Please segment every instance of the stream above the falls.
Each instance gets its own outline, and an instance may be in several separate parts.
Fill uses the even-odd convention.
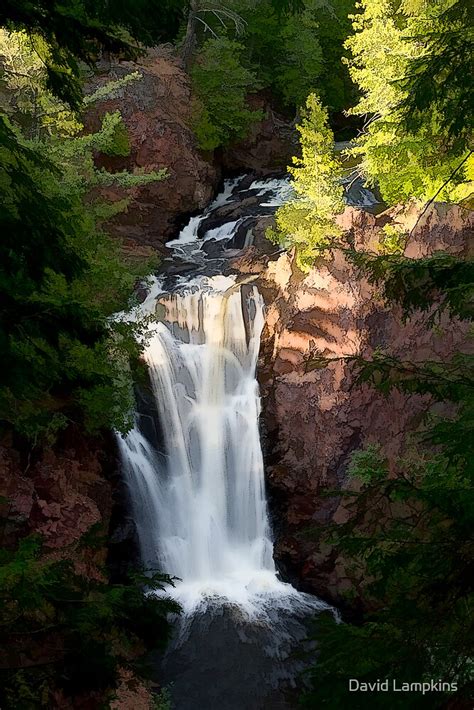
[[[119,441],[123,470],[129,490],[143,564],[178,578],[174,587],[166,591],[181,604],[184,613],[175,621],[176,633],[164,657],[156,660],[157,678],[162,685],[170,685],[175,710],[261,710],[294,707],[285,694],[303,665],[295,655],[305,641],[308,619],[329,606],[313,596],[299,592],[279,578],[273,558],[273,543],[265,492],[264,470],[259,431],[260,400],[256,371],[264,313],[263,300],[256,286],[222,274],[227,261],[253,242],[253,227],[259,217],[272,215],[292,192],[287,178],[256,181],[244,176],[226,181],[223,191],[201,215],[192,217],[176,239],[168,243],[171,252],[135,315],[152,315],[145,355],[150,378],[150,391],[137,406],[134,429]],[[370,201],[373,197],[367,190],[362,197]]]

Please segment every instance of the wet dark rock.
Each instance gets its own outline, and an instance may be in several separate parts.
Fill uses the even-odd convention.
[[[189,263],[174,263],[170,266],[166,265],[166,273],[170,276],[184,275],[190,273],[192,273],[195,269],[195,264]]]
[[[263,111],[264,120],[252,126],[247,137],[223,150],[221,160],[223,168],[226,172],[245,172],[250,170],[258,176],[268,177],[285,169],[289,165],[298,148],[298,138],[294,123],[289,121],[275,111],[264,94],[256,94],[249,97],[249,102],[252,108]]]
[[[211,258],[215,258],[221,256],[225,249],[225,245],[224,241],[219,241],[214,239],[210,239],[202,243],[202,250]]]

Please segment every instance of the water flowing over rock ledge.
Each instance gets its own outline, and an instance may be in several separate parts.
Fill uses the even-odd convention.
[[[229,259],[254,240],[252,228],[260,216],[269,217],[288,190],[287,180],[268,180],[264,184],[245,178],[226,182],[225,189],[200,217],[194,218],[169,245],[170,251],[142,304],[116,318],[132,319],[151,316],[144,355],[150,378],[150,402],[144,412],[138,399],[133,430],[118,440],[124,477],[130,494],[131,511],[138,535],[141,562],[149,569],[165,570],[176,579],[165,591],[181,605],[182,613],[175,623],[175,636],[163,659],[157,659],[156,666],[159,682],[173,683],[172,697],[182,710],[214,706],[217,698],[222,710],[238,710],[242,702],[229,691],[228,659],[233,657],[256,710],[269,707],[270,696],[278,696],[279,707],[287,707],[284,696],[301,667],[292,657],[299,643],[306,639],[308,620],[329,606],[315,597],[301,592],[279,578],[273,558],[273,538],[268,515],[259,427],[260,399],[255,373],[264,321],[263,298],[250,280],[223,274]],[[195,647],[202,648],[206,661],[213,658],[212,667],[196,672]],[[227,638],[230,652],[221,653],[222,638]]]
[[[295,148],[296,130],[276,115],[263,97],[255,96],[251,99],[265,114],[264,120],[254,125],[248,138],[213,154],[200,151],[192,129],[192,93],[189,75],[185,72],[179,59],[167,44],[150,51],[139,62],[103,61],[98,64],[94,78],[89,83],[89,91],[93,91],[113,80],[137,71],[142,75],[140,80],[132,82],[120,92],[120,96],[99,102],[90,109],[86,122],[88,129],[98,129],[103,114],[120,110],[127,130],[130,144],[130,154],[125,157],[97,155],[97,164],[112,172],[139,169],[146,172],[167,168],[169,177],[164,181],[137,187],[127,193],[133,199],[129,209],[115,217],[108,226],[111,233],[122,240],[132,255],[144,248],[151,248],[164,254],[164,244],[177,234],[189,216],[205,209],[218,189],[224,170],[227,175],[249,171],[255,176],[267,176],[274,172],[280,172],[290,160]],[[104,192],[105,197],[114,200],[122,199],[126,194],[119,188],[107,188]]]

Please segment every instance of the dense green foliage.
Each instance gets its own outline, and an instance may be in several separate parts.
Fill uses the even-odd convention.
[[[47,0],[3,0],[0,10],[0,26],[10,30],[25,30],[31,34],[31,40],[46,68],[48,85],[56,95],[79,107],[82,101],[82,93],[79,79],[81,70],[77,59],[90,63],[104,49],[132,58],[140,53],[139,44],[151,46],[158,40],[169,39],[175,35],[185,4],[182,0],[124,0],[112,3],[81,0],[68,0],[58,3]]]
[[[64,706],[68,699],[83,696],[99,691],[106,692],[111,700],[123,669],[143,669],[141,658],[146,651],[164,645],[169,633],[168,612],[179,612],[176,604],[160,593],[170,580],[164,576],[135,575],[129,584],[108,584],[105,579],[93,579],[77,572],[70,560],[57,560],[43,552],[40,539],[31,535],[22,540],[15,551],[0,550],[0,644],[1,648],[0,703],[2,708],[29,710]],[[143,585],[159,594],[144,595]],[[93,542],[93,536],[89,535],[85,547]]]
[[[423,21],[415,38],[418,43],[422,43],[425,51],[409,61],[407,73],[402,83],[406,93],[399,106],[404,126],[410,131],[418,131],[423,125],[427,111],[434,112],[444,135],[444,149],[462,152],[472,145],[472,135],[474,127],[474,101],[472,93],[472,75],[474,71],[474,11],[470,0],[456,0],[447,4],[442,2],[435,10],[435,14],[427,16],[424,4],[411,2],[409,8],[412,14],[419,12]]]
[[[352,15],[353,33],[348,36],[345,45],[352,55],[347,61],[351,77],[360,90],[361,98],[351,113],[364,119],[365,123],[353,146],[344,155],[355,165],[354,176],[361,174],[370,185],[378,187],[384,199],[390,204],[415,198],[429,201],[419,220],[435,199],[469,203],[472,195],[474,159],[472,151],[472,93],[468,89],[471,83],[472,65],[473,17],[464,0],[452,3],[443,1],[438,8],[420,1],[398,3],[394,0],[361,0],[360,13]],[[343,175],[333,155],[333,138],[325,122],[313,116],[314,130],[310,130],[307,114],[299,128],[302,157],[294,160],[299,169],[289,168],[297,198],[277,211],[277,231],[271,238],[290,247],[296,246],[299,266],[309,268],[320,251],[330,245],[340,232],[334,218],[341,210],[341,191],[337,185]],[[407,236],[386,224],[379,248],[386,258],[403,252]],[[444,256],[435,264],[439,282],[448,272],[440,271]],[[295,22],[304,35],[304,22],[293,14],[290,19]],[[459,75],[449,82],[453,66]],[[289,81],[287,77],[284,81],[295,88],[299,81]],[[386,262],[381,258],[373,260],[374,265]],[[425,264],[419,264],[418,273],[425,268]]]
[[[92,188],[113,184],[129,187],[164,178],[165,174],[111,174],[94,168],[94,151],[118,156],[128,154],[128,137],[119,113],[107,114],[96,134],[85,134],[79,110],[140,78],[133,74],[83,99],[78,59],[92,60],[100,49],[117,50],[130,56],[139,52],[135,40],[154,42],[162,33],[161,21],[173,3],[101,3],[6,2],[0,10],[0,210],[0,354],[2,361],[0,413],[2,431],[21,433],[18,445],[51,443],[58,429],[73,421],[89,431],[104,427],[126,430],[132,402],[130,364],[139,354],[134,327],[111,320],[110,315],[127,304],[135,281],[149,266],[143,263],[135,270],[124,262],[118,245],[106,235],[102,223],[126,203],[106,204],[93,197]],[[79,550],[44,551],[38,538],[29,536],[0,550],[1,644],[0,705],[7,708],[69,707],[71,698],[85,697],[85,702],[108,703],[124,669],[135,669],[146,651],[165,642],[168,634],[167,613],[178,608],[163,596],[146,596],[145,586],[160,592],[169,580],[163,576],[135,576],[130,584],[108,584],[105,571],[88,574],[70,561]],[[86,556],[92,543],[90,534],[82,542]],[[169,16],[170,26],[178,21]]]
[[[271,89],[273,100],[277,107],[292,114],[305,103],[309,94],[315,90],[320,94],[331,112],[339,111],[349,106],[354,96],[354,88],[342,59],[344,53],[343,44],[352,29],[348,15],[354,10],[354,0],[337,0],[330,4],[322,0],[306,0],[300,3],[276,3],[271,0],[234,0],[206,3],[194,0],[191,11],[196,21],[189,22],[184,47],[186,53],[200,41],[205,46],[196,53],[197,70],[192,71],[194,89],[203,106],[198,116],[197,133],[202,148],[212,148],[240,137],[260,115],[247,109],[244,120],[246,81],[242,82],[241,75],[250,75],[254,78],[248,85],[247,94],[259,89]],[[216,97],[209,99],[210,90],[221,90],[223,81],[211,87],[209,75],[215,72],[224,74],[226,68],[229,78],[225,85],[225,122]],[[228,125],[238,124],[239,131],[221,130]]]
[[[110,321],[109,316],[126,305],[138,274],[148,271],[149,265],[144,263],[135,273],[121,258],[118,245],[108,238],[100,226],[103,219],[126,206],[123,202],[107,206],[88,197],[92,187],[114,183],[127,187],[164,178],[164,174],[134,175],[123,173],[115,175],[94,168],[93,150],[119,155],[128,149],[120,114],[106,114],[100,132],[84,136],[79,118],[48,90],[46,72],[24,34],[8,35],[3,32],[0,36],[5,73],[1,96],[15,127],[5,116],[0,118],[2,206],[0,210],[0,223],[2,231],[0,285],[2,306],[0,312],[0,351],[4,366],[1,377],[0,420],[33,440],[44,434],[52,435],[71,420],[81,422],[91,431],[107,425],[126,431],[132,404],[131,380],[127,363],[139,354],[132,326]],[[102,89],[99,96],[88,97],[88,104],[105,94]],[[110,88],[111,93],[118,88],[115,82]]]
[[[199,53],[192,70],[192,76],[199,98],[199,104],[196,108],[195,132],[200,145],[205,150],[211,150],[245,136],[252,123],[264,117],[260,111],[251,110],[246,103],[247,96],[259,87],[255,74],[243,64],[241,57],[244,51],[244,46],[235,41],[222,37],[207,40]]]
[[[292,183],[296,196],[278,209],[276,216],[277,231],[269,231],[268,236],[273,240],[290,248],[296,247],[297,264],[304,270],[309,268],[318,254],[332,244],[335,239],[341,235],[341,231],[334,221],[334,216],[343,210],[341,178],[341,167],[334,155],[334,137],[328,125],[327,113],[315,94],[311,94],[308,98],[301,122],[297,127],[300,137],[301,157],[295,157],[289,171],[292,177]]]
[[[366,125],[351,154],[361,158],[361,170],[371,184],[378,184],[385,201],[393,203],[415,197],[426,200],[437,194],[439,200],[459,201],[471,195],[474,164],[472,153],[472,110],[473,34],[472,15],[463,2],[453,3],[449,0],[438,3],[400,2],[393,0],[361,0],[362,13],[353,18],[355,33],[345,42],[352,55],[349,65],[351,76],[360,89],[362,97],[352,113],[364,118]]]
[[[288,108],[294,109],[304,105],[309,94],[316,90],[330,111],[339,111],[349,106],[354,96],[354,88],[350,81],[347,69],[342,62],[344,42],[351,31],[350,14],[356,9],[353,0],[340,0],[330,3],[320,0],[306,0],[289,12],[283,13],[274,8],[269,0],[256,3],[251,0],[236,0],[235,9],[244,19],[246,23],[242,40],[247,48],[248,56],[264,86],[268,86],[277,100]]]

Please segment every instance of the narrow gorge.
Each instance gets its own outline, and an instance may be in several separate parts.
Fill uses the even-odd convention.
[[[360,0],[150,0],[92,3],[87,0],[5,0],[0,13],[0,709],[11,710],[470,710],[473,700],[474,353],[473,20],[469,0]]]
[[[375,437],[393,450],[416,410],[423,411],[423,397],[375,398],[368,389],[350,397],[351,369],[341,361],[320,371],[306,366],[318,352],[329,358],[362,354],[387,339],[403,350],[422,347],[422,324],[415,321],[404,328],[396,312],[386,310],[354,268],[334,252],[306,276],[264,236],[275,209],[292,195],[287,178],[255,179],[246,175],[226,181],[223,190],[202,214],[193,218],[168,245],[170,251],[143,302],[130,317],[153,316],[145,357],[150,373],[149,391],[138,398],[148,405],[136,414],[134,430],[119,442],[132,516],[135,521],[142,561],[150,569],[164,569],[178,580],[169,592],[182,606],[183,614],[157,677],[170,687],[178,708],[213,707],[216,702],[230,710],[241,707],[244,698],[256,708],[286,707],[285,698],[301,665],[290,658],[304,640],[309,619],[331,603],[346,608],[346,592],[352,592],[352,610],[364,603],[344,572],[344,558],[333,548],[319,547],[304,535],[316,523],[344,520],[344,501],[324,496],[324,490],[344,490],[350,483],[345,471],[352,452]],[[372,214],[380,210],[376,196],[357,183],[345,192],[349,205],[341,219],[348,239],[360,247],[377,238],[384,221],[400,218],[396,213]],[[453,211],[434,215],[428,227],[431,245],[456,252],[462,251],[470,224]],[[465,343],[466,331],[461,325],[433,342],[434,355]],[[414,251],[425,248],[420,238],[409,247]],[[238,667],[238,683],[230,667],[230,661]],[[266,490],[271,494],[270,522]],[[265,467],[260,437],[264,433]],[[263,396],[261,422],[260,390]]]
[[[230,258],[253,244],[253,228],[261,217],[272,212],[290,190],[287,180],[249,181],[245,176],[227,181],[222,192],[200,217],[195,217],[169,245],[171,252],[141,306],[126,318],[151,315],[150,338],[145,353],[151,382],[146,411],[136,413],[134,430],[123,439],[118,438],[132,515],[137,531],[142,563],[149,569],[164,570],[176,579],[174,587],[166,590],[182,607],[182,617],[176,621],[175,638],[162,661],[163,675],[157,675],[169,687],[177,708],[220,707],[240,708],[245,699],[255,708],[286,707],[285,696],[302,664],[291,658],[306,636],[306,625],[317,611],[330,608],[321,600],[300,592],[280,578],[273,557],[273,532],[270,524],[259,429],[260,401],[256,370],[265,318],[263,300],[252,278],[243,280],[239,274],[227,275]],[[230,664],[238,666],[238,681],[229,669]],[[199,672],[196,667],[196,648],[200,648]],[[253,199],[253,210],[245,206]]]

